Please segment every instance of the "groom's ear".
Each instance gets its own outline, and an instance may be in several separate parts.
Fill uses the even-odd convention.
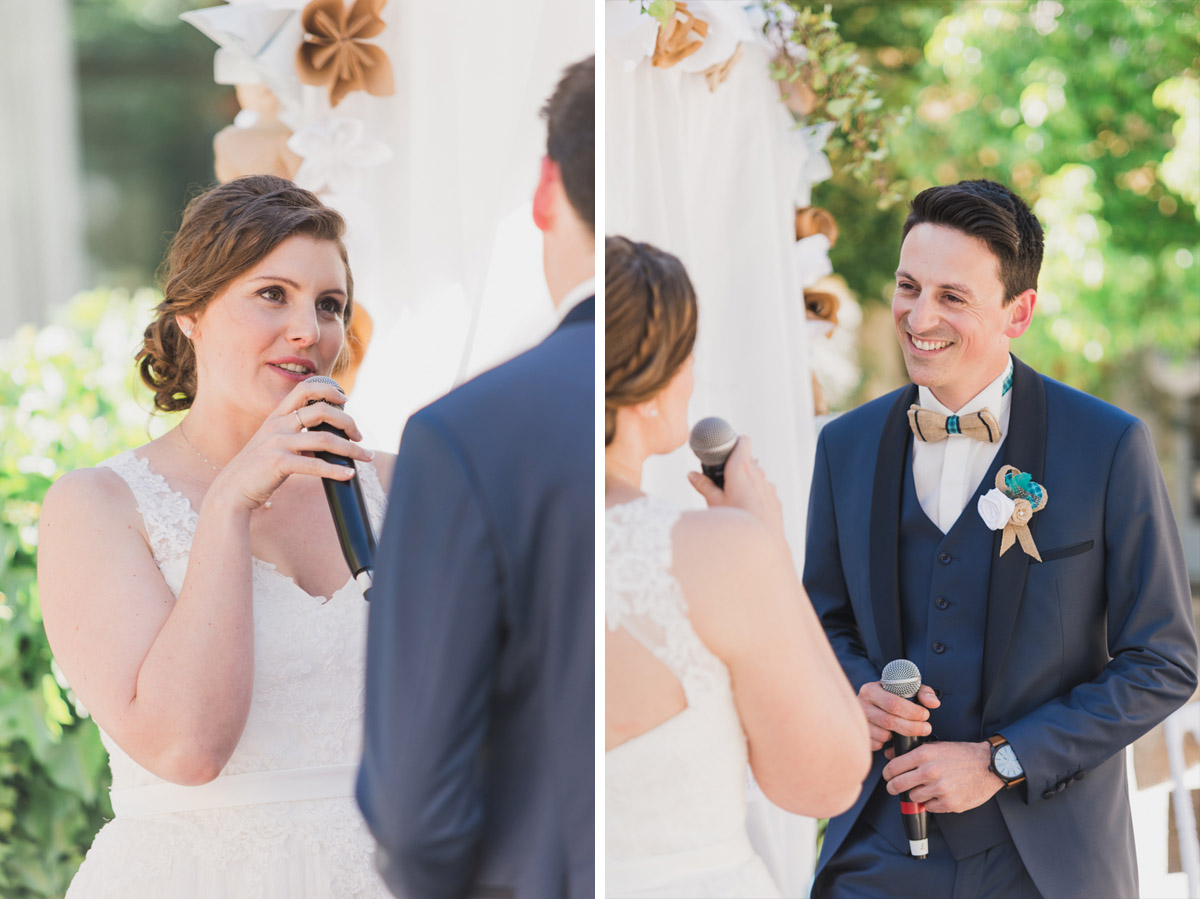
[[[548,155],[542,159],[538,183],[533,197],[532,216],[535,224],[543,233],[553,227],[557,215],[560,198],[563,193],[560,168]]]

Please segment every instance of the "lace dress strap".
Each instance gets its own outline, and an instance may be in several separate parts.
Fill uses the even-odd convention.
[[[380,536],[386,511],[387,499],[382,487],[376,468],[372,462],[357,462],[356,466],[368,513],[376,538]]]
[[[100,463],[96,466],[111,469],[126,482],[134,497],[143,520],[154,559],[160,567],[169,561],[187,556],[195,533],[196,515],[186,497],[171,488],[165,479],[150,468],[147,459],[137,456],[133,450],[127,450]]]
[[[687,603],[679,583],[671,572],[673,555],[672,532],[683,511],[649,496],[606,509],[605,533],[606,619],[609,630],[623,628],[665,664],[680,681],[690,703],[702,694],[728,690],[729,681],[727,668],[702,642],[691,624]]]

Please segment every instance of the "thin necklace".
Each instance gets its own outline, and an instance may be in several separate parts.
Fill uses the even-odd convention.
[[[216,465],[203,454],[190,440],[183,429],[182,423],[176,428],[187,445],[215,472],[219,473],[223,469]],[[272,505],[272,501],[268,500],[263,503],[264,508],[270,509]]]

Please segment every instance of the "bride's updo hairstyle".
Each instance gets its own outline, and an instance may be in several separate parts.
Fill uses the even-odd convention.
[[[653,246],[617,236],[606,238],[605,331],[605,446],[610,445],[615,435],[617,408],[649,401],[670,383],[691,354],[696,339],[698,314],[695,292],[686,271],[678,258]]]
[[[346,267],[347,299],[343,323],[348,328],[352,312],[353,283],[343,239],[346,224],[338,212],[324,205],[314,194],[285,179],[268,175],[254,175],[230,181],[196,197],[188,203],[179,229],[171,243],[159,275],[165,299],[156,307],[156,316],[144,332],[144,343],[136,356],[141,376],[154,393],[155,408],[169,412],[190,409],[196,390],[196,358],[191,342],[183,333],[175,317],[181,314],[199,316],[215,296],[262,260],[288,237],[303,235],[335,244]],[[333,371],[337,374],[350,360],[345,343]]]

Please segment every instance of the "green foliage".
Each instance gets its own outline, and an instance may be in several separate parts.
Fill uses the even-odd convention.
[[[56,477],[75,468],[86,467],[147,439],[148,414],[133,401],[133,354],[142,325],[159,298],[147,290],[131,298],[123,292],[96,291],[76,297],[59,322],[38,330],[28,326],[0,345],[0,543],[0,895],[8,899],[61,896],[103,820],[112,814],[107,800],[108,770],[98,731],[77,702],[53,660],[42,626],[36,580],[37,526],[42,498]]]
[[[638,2],[642,12],[652,17],[658,21],[660,27],[666,26],[676,12],[676,0],[629,0],[629,2]]]
[[[1005,182],[1032,204],[1046,230],[1046,252],[1033,327],[1013,345],[1019,356],[1052,376],[1106,398],[1144,387],[1144,360],[1151,353],[1179,359],[1200,346],[1200,250],[1197,246],[1197,173],[1200,169],[1199,3],[1128,0],[1066,4],[1045,2],[903,4],[842,1],[833,7],[832,15],[880,75],[879,90],[889,107],[913,106],[913,121],[894,137],[889,165],[907,198],[928,186],[981,177]],[[889,299],[905,208],[876,211],[873,195],[840,172],[833,182],[818,188],[819,199],[837,216],[843,234],[832,256],[836,268],[866,301]]]
[[[885,209],[902,199],[893,182],[891,170],[884,165],[890,154],[891,139],[906,122],[910,113],[907,108],[895,110],[886,107],[882,96],[876,91],[877,75],[862,62],[856,46],[842,38],[828,5],[819,13],[795,0],[762,0],[767,19],[763,31],[778,53],[769,68],[773,79],[804,84],[813,92],[813,109],[804,117],[807,124],[831,120],[837,125],[825,149],[835,167],[874,190],[878,208]],[[795,12],[790,25],[785,25],[779,11],[785,3]]]
[[[134,288],[151,282],[169,237],[176,229],[189,191],[214,184],[212,141],[218,130],[231,123],[238,110],[233,88],[213,82],[213,54],[217,46],[199,31],[178,19],[179,12],[212,5],[212,0],[72,0],[71,9],[78,82],[82,161],[88,190],[86,236],[94,282]]]

